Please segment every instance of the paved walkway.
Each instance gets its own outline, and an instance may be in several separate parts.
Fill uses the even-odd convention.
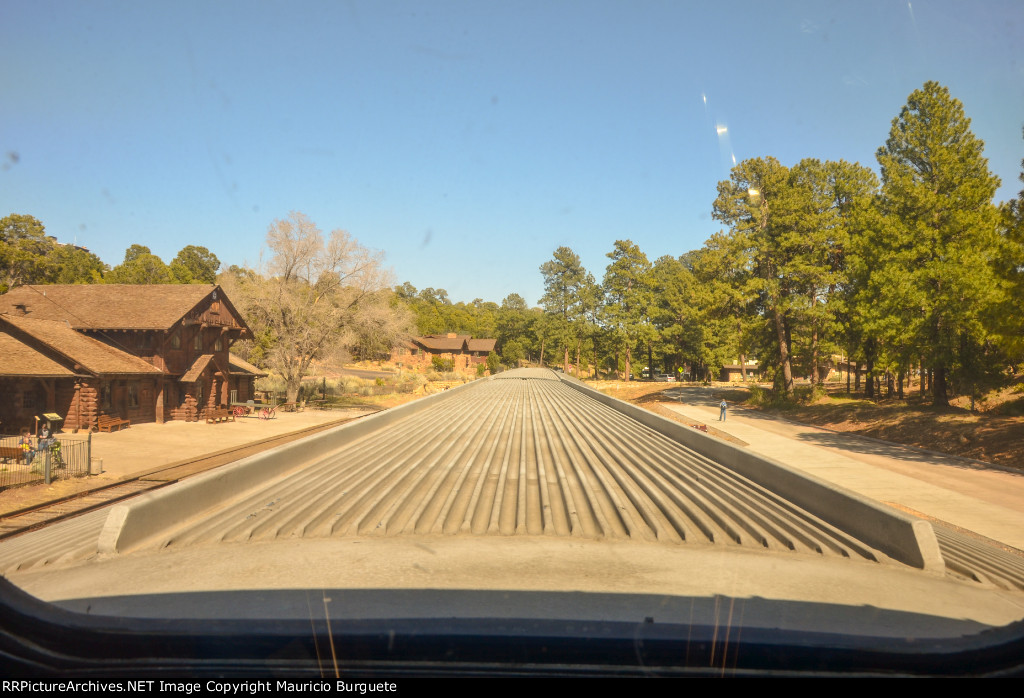
[[[367,413],[362,409],[336,409],[332,410],[306,410],[299,412],[280,412],[271,420],[262,420],[255,416],[244,417],[221,424],[175,421],[159,424],[154,423],[134,425],[119,432],[93,434],[93,457],[103,459],[103,477],[119,479],[168,464],[328,422],[341,420]]]
[[[679,390],[680,404],[665,403],[666,407],[696,422],[707,423],[747,443],[751,450],[876,500],[941,520],[1020,549],[1024,550],[1024,475],[982,466],[973,461],[794,423],[751,410],[740,409],[730,406],[726,422],[720,422],[717,401],[700,389]]]

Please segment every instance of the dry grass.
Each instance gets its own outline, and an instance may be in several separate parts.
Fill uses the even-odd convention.
[[[846,396],[844,386],[831,387],[828,395],[810,404],[780,407],[764,407],[751,404],[749,391],[745,387],[731,384],[718,384],[707,389],[718,399],[723,397],[731,402],[781,416],[796,421],[842,432],[847,432],[1016,468],[1024,469],[1024,383],[1019,376],[1015,383],[976,402],[976,412],[969,411],[969,399],[959,398],[947,409],[937,409],[921,401],[915,390],[908,399],[902,400],[884,398],[873,402],[856,396]],[[647,407],[665,401],[676,401],[660,394],[674,388],[676,384],[641,382],[605,382],[593,386],[616,397]]]

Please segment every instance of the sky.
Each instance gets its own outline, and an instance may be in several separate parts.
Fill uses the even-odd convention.
[[[859,162],[879,172],[875,154],[910,93],[935,79],[961,101],[1001,186],[997,202],[1017,196],[1024,148],[1024,2],[895,0],[736,2],[553,0],[208,2],[6,0],[0,7],[0,214],[32,214],[59,240],[85,246],[113,267],[131,244],[144,244],[167,262],[186,244],[207,246],[225,265],[259,265],[269,225],[293,211],[303,212],[325,232],[344,228],[366,246],[383,251],[395,282],[446,289],[453,301],[495,301],[516,292],[535,305],[544,291],[539,267],[565,244],[600,281],[616,240],[631,239],[653,260],[697,249],[722,226],[710,217],[718,181],[727,179],[734,161],[771,155],[789,166],[806,157]]]

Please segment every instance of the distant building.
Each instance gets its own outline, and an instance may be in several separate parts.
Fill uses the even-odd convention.
[[[720,380],[724,382],[738,382],[743,380],[745,372],[746,380],[757,380],[760,376],[760,368],[759,363],[755,360],[748,360],[741,365],[737,360],[731,364],[727,364],[722,366],[720,374]]]
[[[392,361],[398,362],[409,368],[429,368],[435,356],[452,361],[453,370],[465,369],[486,362],[487,355],[495,349],[496,339],[475,339],[468,335],[460,335],[453,333],[411,337],[409,341],[392,351]]]
[[[35,417],[45,412],[61,414],[64,429],[95,428],[101,414],[138,422],[193,421],[205,418],[206,411],[235,399],[242,402],[253,397],[255,379],[266,374],[228,352],[233,342],[253,336],[242,317],[216,285],[22,285],[0,296],[0,432],[16,433],[21,426],[34,427]]]

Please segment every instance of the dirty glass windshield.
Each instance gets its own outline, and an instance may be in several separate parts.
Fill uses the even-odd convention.
[[[749,624],[864,635],[962,637],[1018,621],[1021,590],[1020,313],[1024,240],[1020,202],[1023,13],[1018,2],[725,3],[509,2],[79,4],[13,1],[0,21],[0,216],[0,428],[7,480],[0,480],[0,503],[59,473],[86,432],[94,434],[81,476],[108,482],[299,430],[308,440],[224,458],[220,475],[149,477],[183,482],[147,495],[144,506],[91,511],[70,552],[0,540],[4,575],[24,590],[73,610],[144,616],[175,606],[177,615],[303,616],[314,589],[318,617],[507,616],[716,623],[743,608]],[[107,474],[87,474],[96,454],[106,458]],[[426,604],[400,595],[408,589],[434,594]],[[49,413],[58,445],[39,432]],[[103,574],[138,582],[112,589]]]

